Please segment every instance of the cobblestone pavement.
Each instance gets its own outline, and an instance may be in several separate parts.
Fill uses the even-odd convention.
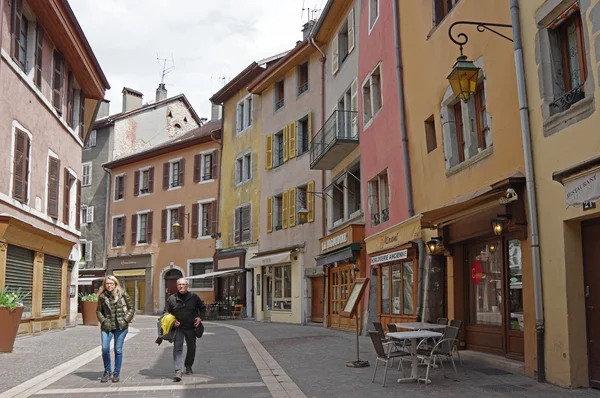
[[[375,383],[370,383],[376,358],[369,339],[361,337],[360,356],[371,363],[370,367],[358,369],[349,368],[344,364],[356,358],[355,334],[316,327],[244,321],[226,321],[206,323],[206,335],[199,341],[193,376],[185,376],[181,383],[173,383],[172,345],[167,342],[158,347],[154,342],[156,335],[156,317],[138,316],[132,326],[124,347],[124,361],[120,383],[99,383],[103,368],[100,353],[98,328],[80,326],[67,330],[18,339],[13,353],[0,355],[0,366],[3,376],[0,380],[0,398],[34,394],[44,397],[114,397],[118,396],[177,397],[361,397],[424,397],[428,396],[495,397],[549,397],[600,396],[600,391],[587,389],[567,390],[547,384],[539,384],[535,380],[503,370],[488,361],[483,362],[478,355],[463,355],[463,365],[458,365],[458,375],[453,374],[451,367],[447,367],[449,378],[445,380],[439,368],[431,372],[432,384],[428,386],[395,382],[402,372],[389,368],[386,387],[381,386],[383,371],[380,366]]]

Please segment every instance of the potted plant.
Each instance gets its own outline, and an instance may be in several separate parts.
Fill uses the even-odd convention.
[[[97,308],[98,296],[96,293],[87,293],[83,292],[79,294],[82,306],[82,311],[83,325],[98,326],[99,322],[96,313]]]
[[[19,327],[24,308],[23,303],[24,298],[30,294],[28,293],[23,293],[20,289],[12,290],[8,287],[0,290],[0,352],[11,352],[13,349],[14,343]]]

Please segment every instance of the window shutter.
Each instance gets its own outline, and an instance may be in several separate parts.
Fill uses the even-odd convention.
[[[167,239],[167,209],[163,209],[162,211],[161,218],[161,242],[165,242]]]
[[[80,214],[81,202],[81,180],[78,179],[76,182],[76,210],[75,215],[76,213],[75,219],[76,229],[79,230],[80,228],[80,217],[77,216]]]
[[[126,184],[125,185],[126,180],[126,176],[124,174],[121,178],[121,185],[120,190],[122,193],[122,199],[125,199],[126,193],[126,188],[125,190]]]
[[[336,33],[332,41],[332,74],[336,74],[339,69],[339,39],[337,33]]]
[[[178,162],[180,163],[179,172],[179,186],[184,186],[184,178],[185,162],[185,158],[183,158]]]
[[[296,156],[296,144],[297,140],[296,129],[296,121],[294,121],[289,124],[289,133],[288,140],[289,152],[288,156],[290,160]]]
[[[237,158],[235,162],[235,182],[236,184],[242,182],[243,178],[242,179],[243,165],[243,158]]]
[[[72,71],[69,71],[68,75],[67,86],[67,113],[66,117],[67,119],[67,123],[70,127],[74,128],[73,124],[74,122],[74,91],[75,93],[74,84],[74,79]]]
[[[218,176],[218,164],[219,166],[218,159],[218,152],[216,149],[212,154],[211,163],[212,161],[212,176],[211,174],[212,179],[216,179]]]
[[[146,237],[147,244],[152,242],[153,222],[153,213],[152,211],[147,214]]]
[[[121,246],[126,246],[125,240],[126,232],[126,216],[124,216],[120,219],[122,219],[122,229],[120,239]]]
[[[211,217],[210,232],[216,234],[218,231],[218,201],[214,201],[211,205],[211,213],[212,211]]]
[[[198,203],[194,203],[192,206],[191,223],[191,237],[194,238],[198,238],[199,234],[199,209],[200,205]]]
[[[352,52],[355,46],[355,34],[354,23],[355,17],[354,8],[352,8],[349,13],[348,16],[348,53]]]
[[[139,171],[135,171],[134,178],[134,196],[138,196],[139,194],[139,185],[140,175],[140,171],[138,170]]]
[[[242,123],[241,124],[242,118],[242,114],[240,105],[238,103],[238,106],[236,108],[236,133],[241,131],[241,127]]]
[[[44,31],[39,22],[38,21],[36,28],[36,39],[35,62],[35,75],[34,79],[36,87],[41,90],[42,80],[43,56]]]
[[[307,192],[306,199],[308,214],[308,222],[314,222],[314,181],[310,181],[307,185]]]
[[[181,206],[178,210],[178,221],[180,225],[180,228],[178,234],[178,239],[182,240],[183,238],[184,240],[185,222],[185,206]]]
[[[69,224],[70,190],[70,175],[67,168],[64,168],[64,185],[63,208],[63,220],[64,224],[68,225]]]
[[[288,156],[289,144],[289,134],[290,132],[289,125],[285,125],[283,129],[283,147],[284,145],[283,152],[283,162],[287,162],[289,158]]]
[[[80,91],[79,112],[79,136],[82,140],[85,136],[85,94],[83,90],[78,90]]]
[[[54,219],[58,218],[58,208],[59,184],[60,160],[50,157],[49,160],[49,170],[48,193],[47,214]]]
[[[351,101],[352,121],[352,137],[354,138],[358,137],[358,84],[356,78],[351,85]]]
[[[267,197],[267,218],[266,220],[267,224],[267,232],[270,233],[273,231],[273,198],[274,197],[271,196]]]
[[[441,22],[445,15],[444,14],[444,1],[436,0],[433,1],[434,4],[433,13],[433,26],[436,26]]]
[[[94,207],[92,206],[86,208],[86,223],[92,223],[94,220]]]
[[[133,214],[132,216],[131,223],[132,233],[131,231],[132,237],[132,245],[134,245],[134,247],[137,243],[137,218],[138,218],[137,214]]]
[[[11,55],[18,63],[19,57],[19,53],[20,49],[19,44],[21,28],[22,18],[22,12],[23,0],[13,0],[12,17],[12,42],[11,40],[12,48]]]
[[[201,156],[200,154],[196,154],[195,156],[194,154],[194,164],[193,183],[197,183],[201,181],[201,175],[200,177],[201,172],[200,167],[201,169]]]
[[[273,141],[273,137],[272,135],[268,135],[267,137],[266,135],[265,150],[265,168],[268,169],[272,169],[273,165],[273,152],[272,147]]]
[[[112,239],[112,247],[117,247],[117,235],[116,237],[117,229],[117,223],[118,219],[113,217]]]
[[[242,221],[242,242],[246,242],[251,240],[251,227],[250,222],[251,216],[250,212],[251,208],[250,206],[245,206],[241,209]]]
[[[308,127],[308,133],[307,131],[308,137],[308,141],[309,145],[311,144],[312,140],[312,113],[309,109],[308,116],[308,123],[307,121]]]
[[[86,241],[85,252],[85,262],[92,261],[92,241]]]
[[[237,243],[236,244],[241,242],[241,226],[242,222],[241,218],[242,215],[241,208],[237,208],[235,209],[234,218],[234,243]]]
[[[114,179],[114,189],[113,200],[118,200],[119,180],[118,176],[117,178],[116,176]]]
[[[167,162],[163,164],[163,189],[168,189],[169,187],[169,179],[170,163]]]
[[[59,114],[62,114],[62,102],[63,82],[64,76],[63,78],[64,68],[62,55],[58,51],[54,50],[53,57],[53,68],[52,91],[53,89],[52,102],[53,106]]]
[[[23,203],[27,203],[27,187],[29,159],[28,160],[29,152],[29,136],[24,132],[17,129],[15,136],[15,148],[13,180],[13,197],[17,200]]]
[[[287,229],[288,225],[288,219],[289,215],[288,210],[288,196],[289,192],[285,190],[282,194],[282,227],[283,229]]]
[[[150,193],[153,192],[154,186],[154,167],[151,167],[148,172],[148,190]]]
[[[295,226],[296,224],[296,215],[297,209],[296,205],[297,203],[296,188],[294,187],[289,190],[288,198],[289,216],[289,226],[290,228]]]

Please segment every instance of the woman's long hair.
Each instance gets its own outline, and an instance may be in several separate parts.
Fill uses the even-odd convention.
[[[124,291],[116,277],[112,275],[110,275],[105,277],[99,290],[98,295],[98,296],[103,297],[108,293],[108,290],[107,290],[105,285],[107,280],[109,280],[115,283],[115,288],[112,293],[113,298],[117,299],[119,297],[123,295],[123,291]]]

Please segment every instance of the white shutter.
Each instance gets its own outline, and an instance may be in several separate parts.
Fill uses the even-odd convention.
[[[92,257],[92,241],[86,241],[85,250],[85,261],[91,261]]]
[[[358,93],[357,80],[355,79],[351,85],[351,101],[352,121],[352,137],[357,139],[358,135]]]
[[[83,208],[83,206],[80,210],[80,224],[83,225],[87,223],[87,208]]]
[[[332,44],[332,74],[335,74],[339,69],[339,41],[337,33],[336,34],[333,39]]]
[[[94,220],[94,208],[93,206],[86,208],[86,223],[92,223]]]
[[[239,159],[236,159],[235,168],[235,183],[239,183],[242,181],[243,161],[241,158],[237,158]]]
[[[352,8],[349,13],[348,16],[348,54],[350,54],[354,48],[355,46],[355,38],[354,19],[355,21],[354,14],[354,8]]]
[[[240,132],[241,131],[242,121],[243,115],[242,114],[240,105],[238,103],[238,105],[236,108],[236,132]]]
[[[97,134],[96,130],[93,130],[90,134],[89,142],[89,146],[91,147],[95,147],[96,146],[96,142]]]

